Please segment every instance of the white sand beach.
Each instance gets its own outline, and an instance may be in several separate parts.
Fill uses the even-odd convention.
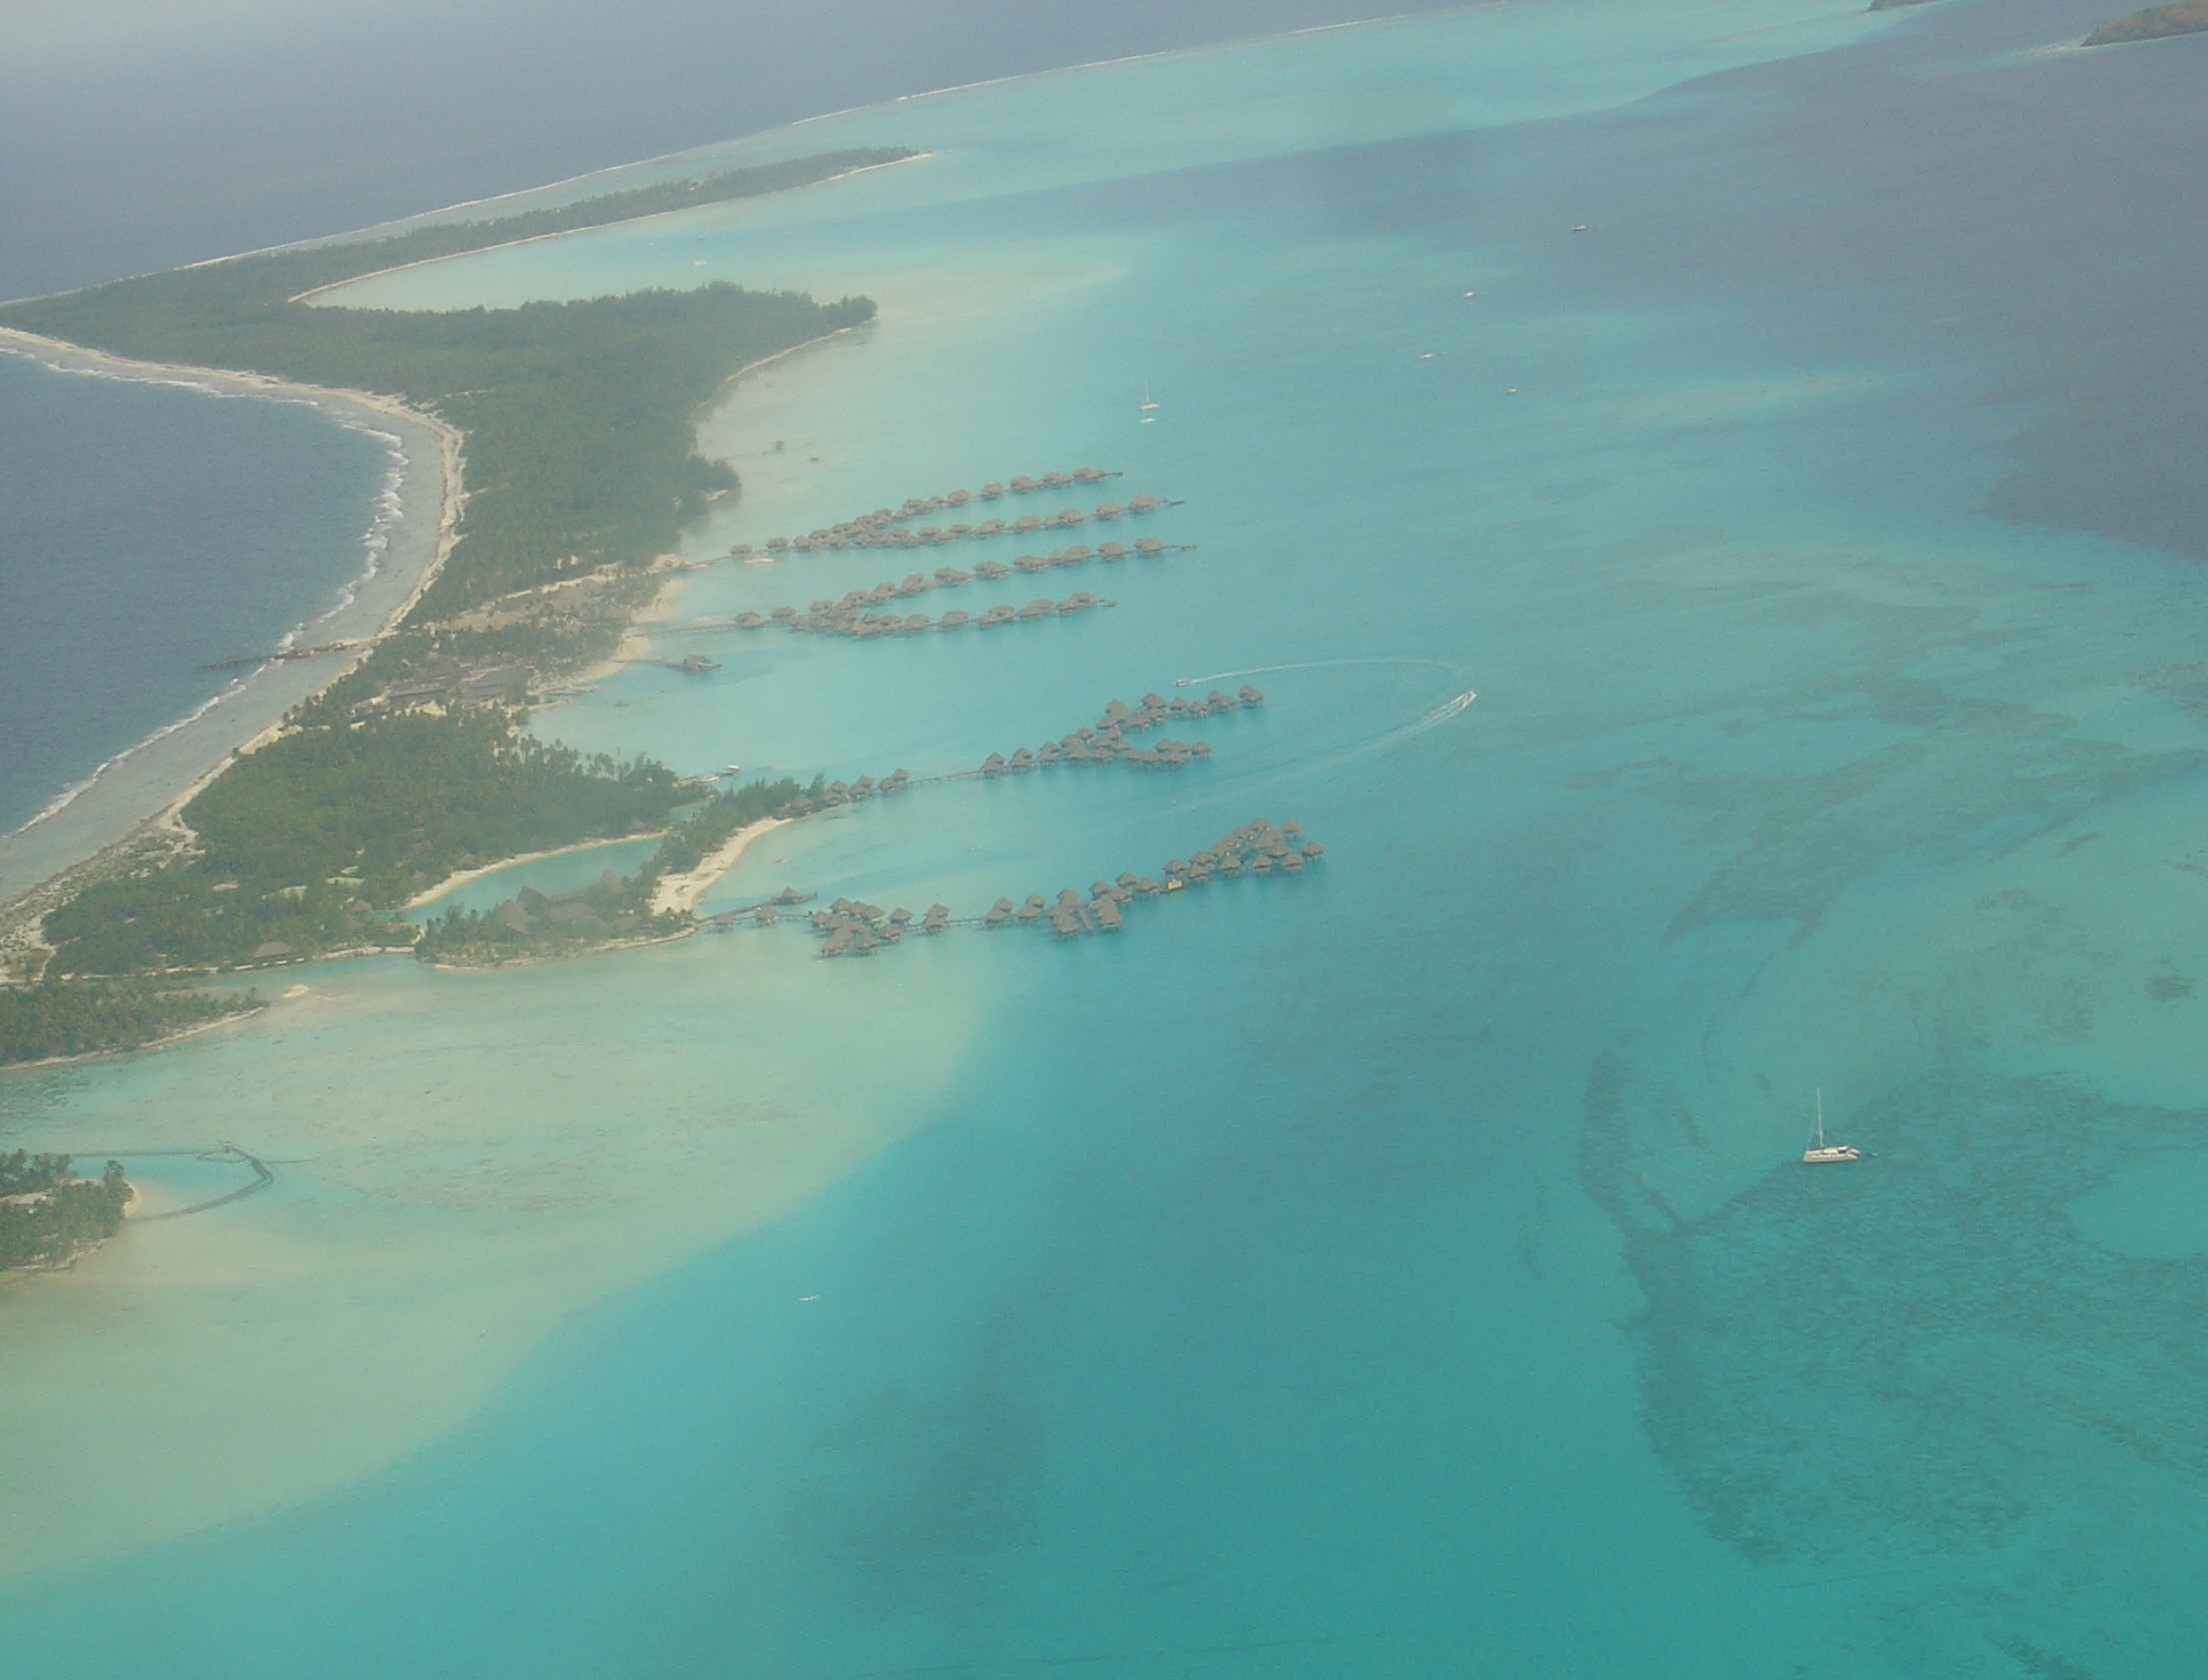
[[[388,396],[306,386],[260,376],[130,360],[13,329],[0,329],[0,353],[17,355],[66,374],[174,385],[220,397],[247,397],[302,404],[344,425],[386,440],[393,457],[392,507],[378,529],[380,549],[365,552],[363,570],[339,606],[305,628],[304,641],[340,651],[312,658],[271,662],[254,669],[187,716],[115,757],[32,823],[0,839],[0,905],[14,905],[55,877],[174,814],[237,754],[266,736],[289,710],[352,669],[407,614],[438,573],[456,538],[463,497],[462,435],[439,419]]]

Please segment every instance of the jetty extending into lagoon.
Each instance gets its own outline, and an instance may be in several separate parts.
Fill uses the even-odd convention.
[[[1318,862],[1326,850],[1291,819],[1275,825],[1261,818],[1241,825],[1186,858],[1170,857],[1153,876],[1124,869],[1113,878],[1093,880],[1086,894],[1072,887],[1061,888],[1054,899],[1035,891],[1019,902],[1004,895],[979,915],[959,916],[939,901],[918,914],[905,906],[888,907],[844,896],[801,917],[821,939],[820,956],[866,956],[900,942],[907,933],[936,934],[954,927],[1005,928],[1035,925],[1063,939],[1122,930],[1126,908],[1138,898],[1162,898],[1217,880],[1293,875]],[[712,931],[729,931],[741,926],[773,927],[815,897],[788,886],[774,896],[709,918]]]

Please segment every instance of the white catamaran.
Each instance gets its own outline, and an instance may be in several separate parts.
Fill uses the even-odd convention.
[[[1827,1142],[1822,1119],[1821,1088],[1816,1092],[1816,1110],[1814,1140],[1810,1147],[1806,1148],[1801,1158],[1804,1163],[1817,1164],[1854,1161],[1860,1158],[1860,1152],[1854,1145]]]

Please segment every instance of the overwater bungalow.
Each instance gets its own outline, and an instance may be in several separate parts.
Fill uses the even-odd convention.
[[[1321,843],[1314,840],[1304,842],[1300,848],[1301,855],[1308,860],[1315,860],[1322,855],[1325,849]]]
[[[1047,527],[1055,529],[1064,529],[1076,527],[1086,523],[1088,516],[1078,509],[1066,508],[1050,516],[1045,522]]]
[[[1100,483],[1104,482],[1113,475],[1104,469],[1092,466],[1077,468],[1072,476],[1077,483]]]
[[[1056,489],[1066,489],[1074,482],[1071,475],[1063,472],[1051,472],[1041,476],[1040,484],[1046,487]]]
[[[1018,611],[1017,617],[1023,621],[1029,621],[1054,612],[1056,604],[1047,598],[1036,598]]]
[[[948,921],[950,912],[948,907],[940,903],[933,904],[925,913],[921,925],[924,932],[934,933],[942,930]]]
[[[752,913],[753,920],[760,925],[770,925],[778,920],[778,912],[771,905],[763,904],[756,907]]]
[[[907,576],[897,587],[896,593],[902,596],[910,596],[927,591],[932,585],[927,575],[916,572]]]
[[[1031,921],[1046,908],[1046,900],[1038,893],[1030,896],[1015,913],[1018,920]]]
[[[1189,744],[1187,751],[1192,757],[1201,758],[1208,757],[1211,752],[1210,743],[1199,741]]]
[[[1118,502],[1106,501],[1096,506],[1095,517],[1102,521],[1109,521],[1117,519],[1123,511]]]
[[[1035,762],[1033,753],[1028,748],[1022,748],[1015,751],[1008,763],[1008,769],[1017,772],[1025,771],[1031,768]]]
[[[993,517],[975,528],[973,535],[977,539],[986,539],[1003,533],[1008,527],[1003,519]]]
[[[913,920],[913,912],[901,906],[891,910],[888,916],[888,920],[892,925],[901,927]]]
[[[1000,499],[1006,494],[1006,486],[1000,483],[993,482],[984,485],[980,493],[982,499],[992,501]]]
[[[1185,874],[1190,866],[1185,859],[1177,858],[1168,859],[1164,866],[1165,873],[1169,877],[1175,877]]]
[[[1260,852],[1250,859],[1248,867],[1255,873],[1263,873],[1269,871],[1273,865],[1271,857],[1267,854]]]
[[[1047,568],[1050,563],[1047,557],[1030,554],[1022,554],[1015,558],[1013,565],[1019,571],[1032,574],[1039,573]]]
[[[1003,773],[1006,767],[1006,763],[1003,756],[993,752],[984,762],[981,768],[984,776],[995,776]]]
[[[987,610],[977,622],[983,628],[991,628],[1015,621],[1017,610],[1007,604],[1000,603]]]
[[[1143,876],[1139,878],[1135,890],[1145,895],[1156,895],[1164,890],[1164,883],[1155,877]]]
[[[1099,546],[1097,553],[1100,560],[1105,562],[1116,562],[1125,558],[1129,551],[1117,542],[1104,542]]]
[[[1163,544],[1156,538],[1145,537],[1137,540],[1133,546],[1135,554],[1146,559],[1160,555],[1163,551]]]
[[[796,617],[796,609],[789,605],[781,605],[772,610],[770,617],[775,621],[786,625]]]
[[[909,616],[903,621],[902,633],[910,635],[926,630],[931,622],[928,614],[915,614]]]
[[[1229,874],[1234,874],[1239,872],[1242,866],[1241,859],[1237,854],[1230,852],[1220,858],[1217,866],[1222,873]]]
[[[970,493],[964,489],[957,489],[947,494],[944,500],[947,505],[953,507],[966,507],[972,499]]]
[[[880,784],[880,791],[887,794],[901,790],[910,782],[910,772],[902,767],[896,770]]]
[[[871,795],[875,789],[874,779],[868,775],[861,775],[851,786],[850,793],[853,800],[863,800]]]
[[[1261,706],[1265,700],[1263,694],[1252,686],[1243,684],[1238,691],[1238,698],[1241,705],[1247,707]]]
[[[1126,512],[1135,515],[1145,515],[1154,511],[1158,505],[1156,499],[1146,494],[1136,494],[1128,499],[1125,505]]]
[[[787,537],[776,536],[766,540],[765,547],[769,552],[778,554],[787,551],[790,547],[790,541]]]
[[[999,898],[982,917],[985,926],[999,926],[1014,916],[1014,907],[1010,898]]]
[[[1107,931],[1115,931],[1124,927],[1123,917],[1116,904],[1107,899],[1093,905],[1093,911],[1100,929]]]
[[[850,791],[850,786],[840,780],[830,784],[826,792],[828,797],[832,799],[845,799],[849,797]],[[845,901],[839,900],[836,907],[841,908],[847,907]]]
[[[739,629],[755,629],[764,626],[768,621],[756,611],[745,611],[736,615],[734,622]]]
[[[1009,487],[1013,494],[1025,495],[1041,488],[1036,480],[1023,475],[1012,480]]]
[[[1074,545],[1053,556],[1054,564],[1069,565],[1086,564],[1093,556],[1093,552],[1087,545]]]
[[[939,629],[952,630],[965,627],[969,622],[970,616],[963,611],[955,610],[944,615],[939,623]]]
[[[1070,614],[1097,606],[1097,598],[1087,592],[1076,591],[1058,605],[1058,611],[1062,614]]]
[[[841,955],[851,944],[851,933],[849,928],[839,927],[830,932],[822,947],[821,955],[831,957]]]
[[[976,575],[991,581],[995,581],[1009,575],[1012,569],[1001,562],[991,560],[979,562],[974,569]]]
[[[1145,694],[1142,703],[1145,710],[1162,711],[1166,704],[1164,698],[1154,693]]]
[[[1036,761],[1039,765],[1047,765],[1055,763],[1064,755],[1064,749],[1055,741],[1043,745],[1037,752]]]
[[[1011,528],[1015,533],[1025,535],[1043,529],[1044,523],[1043,517],[1033,514],[1024,514],[1014,521]]]
[[[937,583],[945,587],[962,587],[971,581],[971,574],[954,567],[946,567],[936,569],[934,576]]]
[[[877,605],[885,604],[897,595],[896,586],[886,582],[877,586],[861,598]]]

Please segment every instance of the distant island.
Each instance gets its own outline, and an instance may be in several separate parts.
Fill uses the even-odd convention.
[[[613,654],[638,608],[658,595],[680,528],[740,485],[732,469],[695,452],[695,414],[745,367],[873,319],[872,300],[751,292],[731,284],[447,313],[333,307],[304,301],[352,278],[498,245],[811,185],[918,155],[879,148],[839,151],[587,198],[565,206],[268,252],[0,307],[0,325],[140,361],[239,371],[397,398],[462,435],[466,509],[448,556],[403,621],[352,670],[295,711],[272,741],[239,757],[182,807],[175,825],[79,871],[42,919],[45,971],[0,991],[0,1063],[149,1041],[233,1009],[187,991],[120,988],[112,979],[232,968],[345,950],[412,947],[422,933],[399,910],[452,872],[528,852],[666,830],[678,811],[706,802],[668,837],[676,856],[798,792],[705,794],[654,762],[590,758],[524,735],[519,722],[543,680],[576,674]],[[422,952],[455,961],[580,942],[572,914],[527,933],[447,920]],[[632,903],[643,886],[591,918],[607,939],[668,931],[673,917]]]
[[[63,1154],[29,1154],[19,1151],[0,1155],[0,1270],[67,1265],[116,1233],[134,1195],[120,1163],[110,1160],[99,1179],[71,1175],[71,1157]]]
[[[2208,31],[2208,0],[2174,0],[2171,4],[2140,10],[2118,18],[2098,29],[2082,44],[2089,46],[2141,41]]]

